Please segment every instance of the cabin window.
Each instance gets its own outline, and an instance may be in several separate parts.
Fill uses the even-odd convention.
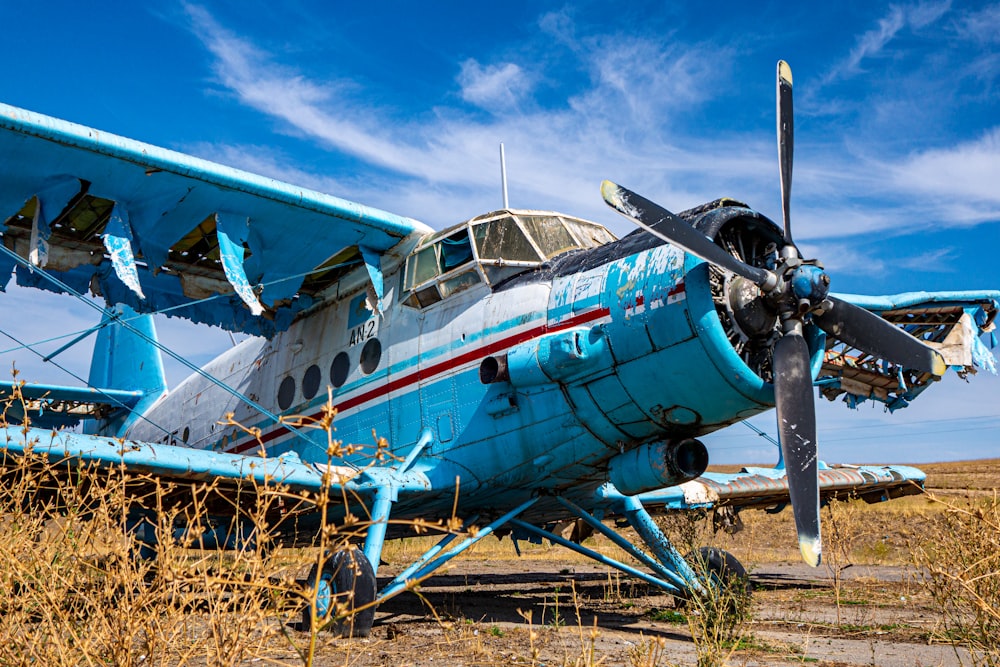
[[[286,376],[282,381],[279,387],[277,397],[278,401],[278,405],[281,410],[286,410],[291,406],[294,400],[296,387],[294,378],[290,376]]]
[[[369,375],[377,369],[381,356],[381,344],[377,338],[372,338],[367,341],[362,349],[360,361],[360,366],[363,373]]]
[[[308,400],[314,397],[318,391],[321,379],[321,371],[317,365],[311,365],[305,372],[302,383],[302,387],[303,397]]]
[[[336,355],[331,365],[330,374],[331,382],[334,388],[339,388],[345,383],[349,373],[350,367],[350,360],[347,352],[343,351]]]

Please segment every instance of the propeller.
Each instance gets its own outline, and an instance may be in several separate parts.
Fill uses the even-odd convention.
[[[947,368],[942,356],[927,344],[867,310],[828,295],[830,278],[815,260],[804,261],[792,240],[790,206],[794,135],[791,69],[784,60],[777,63],[777,134],[784,242],[774,271],[748,265],[662,206],[607,180],[602,183],[603,198],[611,206],[650,233],[722,269],[755,283],[769,308],[778,313],[781,330],[772,350],[773,374],[778,430],[801,554],[805,562],[816,567],[821,560],[820,505],[817,473],[818,456],[809,346],[803,336],[803,326],[810,321],[840,341],[902,367],[941,376]]]

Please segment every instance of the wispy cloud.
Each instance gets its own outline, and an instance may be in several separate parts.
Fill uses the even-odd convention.
[[[895,263],[897,267],[923,272],[944,273],[955,273],[959,268],[954,264],[957,256],[956,249],[952,247],[942,247],[933,249],[915,256],[905,258]]]
[[[1000,31],[998,27],[1000,23],[1000,4],[993,4],[963,13],[955,22],[955,28],[960,37],[971,39],[982,44],[987,44],[1000,42]]]
[[[540,35],[562,59],[558,65],[586,73],[590,82],[543,106],[530,99],[546,82],[546,59],[518,61],[510,56],[493,62],[467,59],[455,63],[455,95],[432,112],[405,117],[365,104],[365,92],[349,80],[314,81],[220,24],[203,8],[187,6],[191,28],[211,54],[216,83],[239,102],[279,121],[283,130],[382,170],[375,184],[351,175],[317,176],[268,151],[243,147],[197,147],[201,155],[217,153],[252,170],[417,217],[439,227],[499,205],[497,144],[506,142],[513,204],[561,210],[596,219],[625,234],[631,227],[607,211],[596,192],[600,178],[611,178],[655,198],[675,211],[723,195],[741,198],[765,211],[778,212],[775,148],[768,128],[748,135],[722,132],[714,128],[683,129],[693,110],[727,90],[734,54],[724,46],[611,34],[579,34],[567,13],[547,14],[540,19]],[[794,215],[799,240],[835,239],[874,233],[884,229],[916,231],[923,225],[970,225],[998,218],[998,134],[993,132],[977,141],[892,158],[876,144],[862,144],[850,154],[836,138],[800,143],[796,163]],[[845,72],[878,53],[903,30],[916,30],[938,22],[949,7],[945,2],[894,7],[873,29],[861,37],[844,67]],[[849,252],[832,261],[853,271]]]
[[[726,69],[715,66],[731,56],[723,50],[679,44],[666,51],[657,43],[637,37],[627,40],[598,37],[573,42],[579,67],[591,73],[592,85],[545,109],[515,109],[531,90],[534,75],[517,63],[484,64],[472,59],[462,62],[456,76],[457,96],[478,107],[492,106],[488,119],[456,107],[442,107],[422,122],[394,119],[361,103],[348,81],[315,82],[274,60],[273,56],[222,26],[203,8],[189,4],[187,10],[192,30],[213,56],[212,68],[218,84],[242,103],[286,124],[286,129],[409,179],[394,190],[394,198],[407,199],[407,189],[448,186],[469,191],[492,192],[497,179],[496,148],[501,139],[508,143],[512,196],[537,206],[579,210],[579,202],[591,201],[590,210],[603,212],[596,186],[612,165],[627,165],[627,170],[611,169],[637,187],[653,186],[679,208],[718,195],[718,190],[698,184],[703,180],[719,186],[744,180],[759,155],[752,149],[736,154],[697,142],[683,149],[673,144],[671,135],[659,127],[669,120],[669,109],[684,109],[704,97],[710,73]],[[277,165],[271,162],[268,173],[274,175]]]
[[[821,257],[823,265],[832,275],[843,276],[864,276],[879,275],[887,269],[885,261],[874,253],[869,251],[864,244],[856,243],[832,242],[827,241],[817,245],[809,242],[797,244],[806,258]],[[830,219],[832,223],[839,224],[839,219]]]
[[[955,224],[969,224],[1000,219],[1000,125],[976,139],[950,147],[917,152],[902,161],[884,165],[886,173],[895,188],[936,202],[935,209],[944,214]]]
[[[907,5],[891,5],[886,15],[879,19],[875,27],[866,31],[859,36],[847,57],[833,67],[824,79],[824,83],[852,77],[863,72],[863,62],[880,56],[889,44],[904,30],[920,30],[939,20],[950,8],[950,0],[941,2],[923,2]]]
[[[484,66],[474,59],[468,59],[462,64],[458,79],[461,89],[461,98],[488,111],[495,112],[516,108],[520,100],[530,93],[532,83],[526,72],[517,64],[508,62],[501,64]]]

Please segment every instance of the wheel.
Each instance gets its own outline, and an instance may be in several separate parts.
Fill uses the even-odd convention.
[[[342,637],[368,637],[374,621],[375,607],[370,605],[376,598],[376,579],[373,568],[361,549],[350,548],[338,551],[325,560],[320,571],[314,564],[308,578],[308,591],[316,587],[317,577],[319,582],[315,608],[315,616],[318,628]],[[302,619],[303,630],[311,631],[313,622],[312,605],[304,607]],[[346,604],[348,614],[343,618],[330,622],[336,613],[338,604]],[[355,613],[360,607],[366,607]]]
[[[686,559],[695,567],[696,571],[702,571],[716,582],[729,583],[734,580],[746,580],[747,576],[745,568],[730,552],[714,547],[702,547],[687,555]]]
[[[750,584],[748,576],[744,567],[735,556],[725,550],[714,547],[702,547],[685,555],[685,559],[700,576],[708,578],[714,585],[732,589],[733,597],[741,597],[750,595]],[[689,590],[686,595],[675,596],[675,604],[679,609],[687,606],[691,594]]]
[[[690,594],[687,603],[691,608],[692,627],[703,634],[726,642],[735,641],[751,616],[753,603],[749,580],[744,567],[732,554],[717,548],[700,548],[688,556],[696,572],[701,577],[704,589],[703,594]]]

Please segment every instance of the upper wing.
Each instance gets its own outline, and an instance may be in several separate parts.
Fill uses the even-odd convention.
[[[408,249],[400,244],[432,231],[422,223],[348,201],[0,103],[0,220],[7,220],[0,230],[6,251],[0,258],[0,289],[6,284],[12,268],[17,267],[17,283],[57,291],[93,289],[111,303],[126,303],[141,313],[169,310],[169,314],[238,331],[268,335],[289,325],[295,313],[336,290],[336,284],[350,271],[367,265],[377,290],[381,291],[381,271],[390,269]]]
[[[996,365],[993,355],[980,338],[982,334],[993,332],[1000,303],[1000,291],[962,291],[958,292],[916,292],[887,296],[837,295],[843,300],[871,311],[938,349],[948,365],[962,375],[976,372],[977,368],[996,373]],[[857,349],[833,337],[828,337],[822,368],[815,382],[822,394],[831,400],[841,395],[851,408],[868,399],[882,401],[891,410],[904,407],[936,379],[931,375],[896,366]]]

